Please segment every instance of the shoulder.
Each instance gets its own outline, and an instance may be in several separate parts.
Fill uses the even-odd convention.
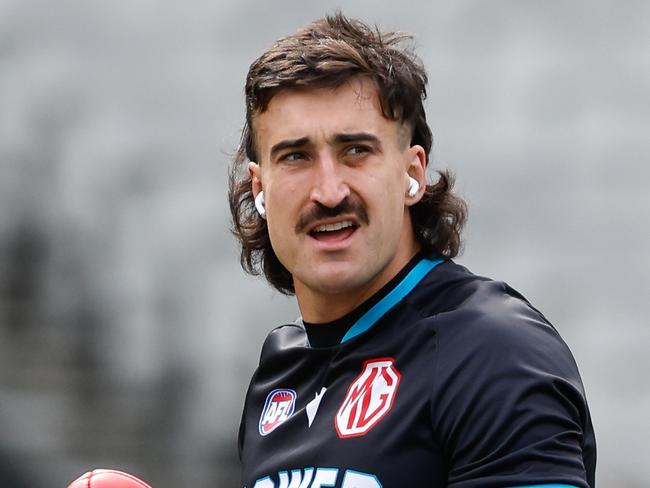
[[[437,278],[433,272],[419,291],[420,295],[416,300],[423,318],[422,325],[435,331],[437,342],[434,395],[440,398],[438,406],[444,408],[445,398],[454,398],[470,404],[481,404],[489,398],[499,404],[501,399],[518,394],[525,396],[532,391],[546,391],[570,400],[568,404],[575,405],[584,410],[584,390],[576,362],[569,348],[553,325],[524,297],[506,283],[475,275],[451,261],[445,264]]]
[[[262,347],[260,358],[260,365],[279,356],[283,357],[299,349],[303,349],[308,347],[307,337],[303,325],[295,324],[287,324],[279,326],[273,329],[267,336]]]
[[[433,271],[418,288],[410,301],[428,326],[434,328],[439,337],[441,355],[451,354],[459,361],[465,361],[469,356],[503,362],[506,367],[514,357],[519,356],[533,360],[537,359],[547,363],[555,357],[562,358],[574,366],[570,351],[552,324],[521,294],[505,283],[473,274],[465,268],[452,262],[446,262]]]
[[[491,280],[478,283],[473,292],[455,312],[441,316],[438,322],[441,341],[448,341],[449,352],[455,354],[457,358],[464,361],[471,357],[481,361],[484,366],[491,366],[495,375],[526,369],[542,370],[555,374],[559,374],[579,385],[579,377],[574,359],[568,347],[556,329],[541,312],[531,305],[522,295],[505,283]]]

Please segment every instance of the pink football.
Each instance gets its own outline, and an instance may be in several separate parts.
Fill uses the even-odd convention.
[[[97,469],[86,473],[71,483],[67,488],[151,488],[151,486],[131,474],[111,469]]]

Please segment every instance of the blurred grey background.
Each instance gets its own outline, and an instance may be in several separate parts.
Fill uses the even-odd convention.
[[[508,281],[548,315],[571,347],[583,374],[599,443],[599,487],[643,487],[650,479],[647,444],[650,437],[649,329],[650,303],[650,169],[650,3],[645,1],[519,1],[319,2],[207,0],[164,1],[0,0],[0,487],[60,488],[91,467],[117,467],[140,475],[156,488],[238,486],[236,436],[243,396],[267,330],[298,315],[294,303],[239,270],[237,248],[229,234],[225,174],[243,122],[243,81],[249,64],[275,39],[336,8],[385,28],[412,32],[430,75],[428,111],[435,138],[433,166],[452,168],[471,211],[464,255],[458,261],[478,273]]]

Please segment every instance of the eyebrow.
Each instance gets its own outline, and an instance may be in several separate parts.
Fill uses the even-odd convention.
[[[278,152],[284,149],[293,148],[303,147],[309,143],[309,137],[301,137],[303,138],[284,140],[272,146],[270,153],[271,157],[272,157]]]
[[[381,145],[378,137],[373,134],[364,132],[359,133],[343,134],[338,134],[334,137],[334,141],[338,143],[343,143],[363,141],[369,141],[379,145]]]

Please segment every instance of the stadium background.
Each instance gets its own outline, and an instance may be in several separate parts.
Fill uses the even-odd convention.
[[[164,1],[0,0],[0,487],[59,488],[90,467],[118,467],[139,474],[156,488],[238,486],[235,437],[244,393],[266,331],[297,314],[294,303],[241,272],[228,227],[225,172],[243,120],[242,85],[248,65],[271,41],[342,5],[346,14],[412,33],[430,74],[428,111],[435,138],[432,166],[452,168],[471,210],[465,253],[459,261],[479,273],[506,280],[530,299],[555,323],[577,358],[586,385],[599,445],[598,486],[640,488],[650,481],[650,466],[645,455],[650,434],[649,330],[650,302],[649,149],[650,101],[650,3],[642,1],[575,1],[317,2],[208,0]]]

